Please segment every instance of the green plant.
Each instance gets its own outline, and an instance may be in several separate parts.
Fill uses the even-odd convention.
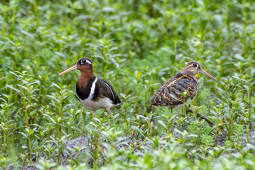
[[[255,164],[253,143],[254,133],[255,94],[254,81],[255,71],[254,46],[255,36],[254,21],[255,13],[253,0],[231,1],[187,0],[183,1],[151,0],[94,1],[84,0],[50,1],[26,0],[1,0],[0,5],[0,140],[0,167],[6,169],[12,165],[17,169],[21,166],[35,165],[40,169],[91,169],[239,169],[254,169]],[[113,110],[115,118],[114,124],[109,128],[109,116],[103,111],[97,111],[95,120],[91,115],[75,98],[75,85],[80,73],[75,71],[60,78],[57,75],[82,57],[89,57],[93,62],[95,75],[108,81],[122,100],[122,109]],[[199,90],[197,96],[192,102],[186,100],[184,106],[175,117],[167,107],[158,107],[154,113],[155,123],[149,122],[153,115],[148,115],[151,110],[150,99],[163,83],[182,69],[187,61],[197,60],[204,68],[218,80],[213,82],[202,75],[197,75]],[[64,160],[70,165],[64,167],[62,161],[65,144],[84,135],[90,140],[87,147],[76,146],[68,149],[72,155]],[[198,113],[207,117],[215,124],[210,124],[199,118]],[[194,114],[186,114],[186,109],[190,104]],[[173,121],[176,117],[178,124],[173,129]]]

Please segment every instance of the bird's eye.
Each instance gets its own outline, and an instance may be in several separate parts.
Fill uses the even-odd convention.
[[[197,67],[197,64],[193,64],[194,67]]]
[[[81,60],[80,63],[82,65],[86,64],[86,60]]]

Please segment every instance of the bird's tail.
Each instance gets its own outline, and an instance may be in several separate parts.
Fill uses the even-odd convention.
[[[120,109],[121,108],[121,104],[119,103],[115,105],[115,108]]]
[[[158,106],[156,105],[152,105],[151,109],[152,111],[156,109]]]

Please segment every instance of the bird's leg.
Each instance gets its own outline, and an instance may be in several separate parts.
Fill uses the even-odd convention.
[[[155,123],[156,120],[155,119],[153,115],[150,121],[154,123]],[[153,113],[155,109],[152,109],[150,113],[149,114],[149,115],[153,114]],[[147,117],[143,120],[147,123],[148,123],[147,119],[149,118]]]
[[[175,116],[175,120],[178,114],[179,108],[177,108],[176,111]]]
[[[94,119],[95,117],[95,111],[94,110],[90,110],[90,111],[93,116]]]
[[[171,109],[171,115],[173,115],[173,107],[169,107],[167,108]],[[173,124],[175,122],[176,118],[176,113],[175,116],[173,120]],[[177,111],[178,111],[178,110],[177,109]]]
[[[154,125],[156,121],[156,119],[154,117],[154,115],[152,115],[150,122],[151,121]],[[149,112],[150,115],[153,114],[154,110],[156,109],[152,109],[150,113]]]
[[[111,112],[110,108],[107,108],[106,110],[109,114],[111,116],[111,120],[110,125],[111,126],[114,120],[114,118]]]
[[[171,107],[167,107],[171,109],[171,115],[173,115],[173,108]]]
[[[171,111],[171,115],[173,115],[173,107],[168,107]],[[175,116],[173,120],[172,119],[173,123],[174,125],[175,120]]]
[[[179,112],[179,108],[176,108],[175,118],[175,122],[176,122],[178,113]]]
[[[209,119],[205,116],[198,112],[197,111],[197,116],[203,119],[209,123],[212,128],[214,126],[214,122]],[[190,107],[188,107],[187,109],[187,113],[188,112],[194,113]]]
[[[149,115],[153,114],[154,110],[153,108],[150,113],[149,114]]]
[[[178,106],[176,109],[175,116],[173,120],[172,129],[173,132],[176,125],[177,122],[178,125],[177,120],[176,122],[177,119],[177,117],[179,109]],[[173,112],[173,108],[171,108],[171,115]]]

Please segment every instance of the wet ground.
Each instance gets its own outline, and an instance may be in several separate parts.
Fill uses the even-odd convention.
[[[60,159],[61,165],[65,166],[69,164],[68,162],[75,160],[79,157],[80,159],[80,163],[85,163],[89,166],[93,165],[93,160],[89,155],[95,147],[92,145],[88,137],[86,136],[82,136],[84,137],[76,138],[77,139],[67,141],[61,155]],[[115,142],[115,150],[118,150],[122,148],[130,148],[134,149],[134,152],[139,156],[143,156],[146,150],[150,150],[152,147],[151,148],[152,143],[148,140],[144,141],[142,139],[136,140],[135,138],[119,137]],[[50,160],[50,162],[55,162],[57,165],[58,159],[57,149],[53,152],[55,156],[49,158],[45,153],[40,153],[38,157],[38,159],[43,159]],[[222,146],[224,146],[224,144],[227,139],[227,134],[220,133],[217,137],[216,141],[217,145]],[[104,162],[104,154],[106,149],[102,146],[101,146],[99,151],[100,155],[100,157],[98,161],[98,164],[103,164]],[[17,167],[21,170],[37,170],[36,165],[40,165],[37,162],[33,165],[23,167],[20,165]],[[249,143],[253,145],[255,144],[255,131],[250,131],[248,135],[249,135]],[[243,145],[247,143],[247,135],[243,134],[240,139],[241,144]],[[181,136],[178,132],[174,131],[173,133],[173,137],[178,138]],[[31,159],[36,160],[37,155],[33,154]],[[14,170],[14,166],[10,166],[7,170]]]

